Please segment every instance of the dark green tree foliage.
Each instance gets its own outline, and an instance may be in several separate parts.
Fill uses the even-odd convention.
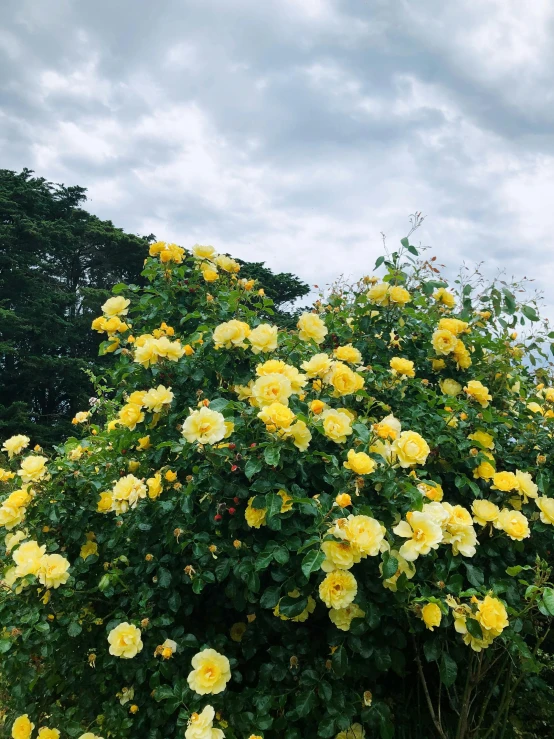
[[[284,323],[293,321],[295,313],[288,312],[286,308],[292,308],[296,300],[305,296],[310,292],[310,286],[291,273],[274,273],[261,262],[245,262],[237,259],[241,267],[240,278],[255,279],[263,286],[266,294],[274,303],[274,322],[279,322],[279,317]]]
[[[147,239],[128,234],[82,209],[86,196],[85,188],[59,186],[33,176],[32,171],[25,169],[20,173],[0,169],[0,432],[3,437],[18,432],[30,435],[35,443],[52,444],[69,432],[71,417],[76,410],[87,406],[91,388],[83,370],[96,361],[101,337],[90,333],[90,323],[114,282],[140,283]]]

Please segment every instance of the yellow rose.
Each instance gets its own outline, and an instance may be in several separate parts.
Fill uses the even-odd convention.
[[[334,390],[333,394],[337,397],[348,395],[356,392],[362,388],[364,384],[364,380],[361,375],[353,371],[346,365],[341,362],[333,362],[330,372],[325,376],[325,382],[333,386]]]
[[[144,394],[143,401],[143,405],[149,410],[154,413],[158,413],[162,411],[163,407],[171,404],[174,398],[174,394],[172,393],[171,388],[167,388],[160,384],[157,388],[153,388]]]
[[[220,693],[224,691],[227,683],[231,678],[230,666],[228,658],[211,648],[207,648],[193,656],[191,663],[194,669],[188,674],[187,681],[190,688],[199,695],[214,694]]]
[[[107,332],[110,336],[117,332],[123,332],[128,329],[128,325],[116,316],[108,319],[105,319],[102,325],[102,329]]]
[[[482,479],[489,480],[493,479],[495,473],[495,469],[492,463],[490,462],[494,462],[492,455],[487,454],[487,455],[491,461],[484,461],[479,464],[478,467],[473,470],[473,475],[475,479]]]
[[[373,430],[380,439],[394,439],[398,438],[401,432],[401,422],[392,415],[389,415],[380,421],[372,426]]]
[[[4,526],[8,530],[10,530],[21,523],[25,518],[26,511],[24,507],[19,507],[9,503],[7,499],[0,507],[0,526]]]
[[[329,617],[333,624],[339,629],[343,631],[349,631],[353,618],[363,618],[366,614],[356,603],[352,603],[345,608],[337,609],[331,608],[329,611]]]
[[[554,525],[554,498],[543,497],[539,497],[534,500],[537,506],[541,512],[540,514],[540,518],[543,523],[550,525]]]
[[[378,305],[385,306],[389,304],[389,285],[386,283],[378,283],[371,288],[367,293],[367,296],[369,301]]]
[[[485,386],[479,381],[471,380],[464,389],[464,390],[469,397],[480,403],[483,408],[487,407],[492,398],[487,387]]]
[[[103,739],[103,738],[90,732],[86,732],[86,733],[82,735],[77,739]]]
[[[6,482],[14,478],[15,477],[15,473],[7,470],[3,468],[0,468],[0,482]]]
[[[88,541],[80,548],[80,557],[85,560],[90,556],[96,555],[98,551],[98,547],[96,542],[92,541]]]
[[[479,499],[472,502],[473,520],[482,526],[484,526],[490,522],[494,522],[498,517],[500,510],[497,505],[487,500],[483,500]]]
[[[159,497],[163,491],[163,487],[161,479],[161,472],[156,472],[154,476],[146,480],[146,484],[148,488],[148,497],[151,499],[155,499]]]
[[[185,739],[224,739],[224,733],[219,729],[214,729],[212,726],[215,715],[214,707],[207,705],[200,714],[194,712],[190,718],[187,725],[188,727],[185,732]]]
[[[48,588],[52,588],[56,589],[61,585],[66,583],[69,578],[68,570],[70,565],[69,561],[61,555],[55,553],[53,554],[45,555],[41,558],[40,567],[37,574],[39,582]]]
[[[283,431],[285,438],[292,438],[294,444],[300,452],[306,451],[312,438],[312,436],[305,422],[301,420],[298,420],[287,429]]]
[[[351,421],[350,417],[345,412],[329,409],[323,412],[320,416],[322,420],[324,433],[328,438],[337,443],[345,443],[346,437],[352,434]]]
[[[457,365],[458,369],[466,369],[470,367],[472,363],[471,357],[469,352],[461,340],[458,340],[454,349],[452,353],[452,357]]]
[[[494,523],[494,527],[504,531],[511,539],[520,541],[530,536],[530,531],[528,521],[524,515],[518,511],[506,509],[502,509]]]
[[[240,265],[233,259],[225,255],[221,254],[215,257],[214,261],[216,265],[225,271],[231,273],[238,273],[240,270]]]
[[[252,384],[252,397],[256,405],[260,407],[278,402],[284,405],[288,405],[288,400],[293,391],[290,380],[283,374],[277,373],[271,373],[260,377]]]
[[[214,444],[224,438],[226,433],[225,422],[225,418],[221,413],[211,410],[207,406],[203,406],[198,410],[192,411],[185,421],[182,428],[182,434],[186,441],[190,443],[197,442],[201,444]]]
[[[43,456],[28,456],[21,461],[21,465],[18,471],[23,483],[35,482],[40,480],[46,476],[48,472],[46,465],[48,459]]]
[[[467,438],[471,440],[475,441],[483,448],[491,450],[495,447],[494,438],[490,434],[482,430],[477,430],[475,433],[469,434]]]
[[[446,366],[446,362],[442,359],[432,359],[431,361],[432,365],[432,369],[435,371],[439,371],[445,368]]]
[[[319,400],[313,400],[310,404],[310,409],[314,414],[318,415],[328,406],[323,401]]]
[[[112,508],[118,514],[124,513],[130,508],[135,508],[139,500],[146,497],[146,487],[143,481],[130,474],[120,478],[116,483],[112,491]]]
[[[104,332],[107,321],[103,315],[94,319],[91,324],[91,329],[96,331],[100,333]]]
[[[411,296],[407,290],[399,286],[390,286],[388,294],[389,303],[402,306],[406,304],[411,301]]]
[[[356,453],[354,449],[348,450],[347,459],[343,464],[344,467],[351,470],[357,474],[364,475],[372,473],[376,467],[375,461],[364,452],[360,452]]]
[[[219,277],[217,270],[208,266],[202,269],[202,274],[205,281],[209,283],[217,281]]]
[[[248,340],[251,345],[252,352],[255,354],[262,352],[270,352],[277,349],[278,331],[278,327],[267,324],[260,324],[249,333]]]
[[[512,490],[517,490],[519,487],[518,480],[515,474],[511,472],[504,471],[495,473],[493,477],[493,484],[491,489],[498,490],[504,492],[508,492]]]
[[[112,510],[113,502],[113,496],[111,492],[101,492],[99,500],[97,506],[97,512],[105,513]]]
[[[125,426],[131,431],[135,429],[138,423],[141,423],[144,419],[144,414],[140,406],[133,403],[128,403],[121,408],[118,415],[119,423]]]
[[[45,554],[46,549],[45,545],[39,546],[38,542],[34,541],[29,541],[21,544],[16,550],[13,555],[13,559],[16,565],[15,574],[17,578],[24,577],[27,575],[36,575],[41,567],[42,559]]]
[[[453,308],[456,303],[456,299],[454,295],[442,287],[438,289],[433,293],[433,297],[435,301],[444,305],[449,308]]]
[[[531,402],[526,405],[528,410],[532,411],[533,413],[537,413],[544,416],[544,412],[541,406],[536,402]]]
[[[265,406],[262,409],[257,415],[265,424],[272,424],[281,429],[288,429],[291,425],[295,418],[295,414],[286,406],[279,402],[275,402]]]
[[[517,492],[523,497],[523,502],[527,503],[529,498],[535,499],[538,495],[538,486],[533,481],[530,473],[516,470],[515,476],[518,484]]]
[[[321,318],[317,315],[313,313],[303,313],[300,317],[297,324],[299,331],[299,338],[303,341],[308,341],[312,340],[318,344],[323,341],[328,332],[327,328]]]
[[[17,546],[24,540],[27,538],[27,534],[20,530],[12,534],[7,534],[5,538],[6,554],[8,554]]]
[[[442,355],[447,355],[454,351],[458,340],[455,334],[448,330],[444,329],[438,329],[433,333],[431,342],[433,347],[437,354]]]
[[[245,513],[245,519],[249,527],[259,529],[262,525],[266,525],[266,517],[267,509],[262,509],[251,507],[255,497],[250,497]]]
[[[52,729],[45,727],[41,727],[39,730],[37,739],[59,739],[60,735],[60,731],[57,729]]]
[[[12,734],[13,739],[30,739],[32,733],[35,727],[34,723],[31,722],[27,714],[23,714],[15,719],[12,728]]]
[[[421,555],[427,554],[433,549],[437,549],[443,538],[443,532],[441,526],[435,521],[431,515],[416,511],[411,511],[406,516],[406,521],[401,521],[397,526],[393,528],[393,532],[399,536],[408,539],[400,548],[399,553],[403,558],[409,562],[415,561]]]
[[[361,562],[361,553],[356,545],[348,541],[342,541],[328,540],[323,542],[321,549],[326,557],[321,566],[322,570],[327,573],[338,569],[343,570],[348,570],[355,564]]]
[[[421,609],[421,617],[424,622],[427,629],[433,631],[435,627],[440,626],[442,615],[440,607],[434,603],[428,603]]]
[[[441,484],[435,483],[433,485],[426,483],[420,483],[417,487],[420,492],[426,497],[432,501],[437,502],[442,501],[444,494]]]
[[[167,471],[164,476],[166,481],[170,482],[174,482],[177,478],[177,473],[171,470],[167,470]]]
[[[75,417],[72,420],[72,424],[76,424],[83,423],[87,420],[90,414],[90,413],[86,411],[82,411],[77,413],[76,413]]]
[[[287,378],[291,384],[292,393],[299,393],[307,383],[306,377],[298,371],[296,367],[287,364],[280,360],[268,360],[262,364],[257,365],[256,370],[256,374],[260,376],[266,376],[272,374],[280,374]]]
[[[327,574],[325,578],[319,586],[319,596],[328,608],[340,609],[345,608],[352,603],[357,593],[357,583],[353,575],[349,572],[345,570],[336,570]]]
[[[461,333],[468,331],[469,327],[469,324],[461,320],[454,318],[443,318],[439,320],[438,329],[441,330],[447,330],[457,336]]]
[[[411,378],[415,377],[414,363],[410,360],[398,357],[395,357],[390,360],[390,367],[393,374],[397,374],[401,376],[411,377]]]
[[[179,340],[171,341],[165,336],[155,340],[155,351],[158,356],[175,362],[184,355],[184,349]]]
[[[309,361],[304,361],[301,365],[301,367],[305,372],[308,378],[312,379],[317,377],[322,378],[328,373],[332,365],[332,361],[328,355],[324,353],[319,353],[312,356]]]
[[[447,378],[440,381],[439,385],[443,394],[453,397],[459,395],[462,391],[462,385],[456,381],[452,379]]]
[[[356,546],[363,556],[376,556],[379,552],[385,536],[386,532],[385,528],[375,519],[365,515],[351,515],[348,516],[345,524],[342,529],[343,535],[345,539]]]
[[[396,454],[401,467],[405,468],[419,464],[424,465],[431,450],[427,443],[417,432],[409,431],[405,431],[400,434],[399,438],[394,441],[392,448],[393,453]]]
[[[361,725],[357,723],[350,726],[346,731],[343,731],[336,735],[335,739],[365,739],[366,735],[365,731]]]
[[[477,610],[476,617],[483,631],[495,637],[499,635],[509,624],[506,608],[500,600],[494,597],[487,595],[479,604]]]
[[[117,296],[109,299],[102,305],[102,311],[105,316],[109,318],[114,316],[127,315],[130,301],[122,296]]]
[[[348,493],[343,493],[336,496],[335,501],[338,506],[342,508],[349,507],[352,503],[351,497]]]
[[[143,645],[141,638],[141,632],[136,626],[127,622],[123,622],[111,630],[108,636],[108,641],[110,645],[109,650],[109,654],[126,659],[130,659],[135,657],[138,653],[142,651]]]
[[[363,362],[361,352],[357,349],[350,343],[346,345],[337,347],[334,351],[334,355],[338,360],[353,364],[359,365]]]
[[[227,322],[220,324],[214,329],[213,338],[215,349],[219,349],[222,347],[229,349],[235,347],[246,348],[245,342],[251,333],[250,328],[247,323],[234,319]]]
[[[196,258],[203,259],[210,259],[216,257],[216,251],[214,247],[210,245],[203,245],[195,244],[192,248],[192,253]]]

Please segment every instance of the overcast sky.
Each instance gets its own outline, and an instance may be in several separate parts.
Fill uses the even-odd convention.
[[[0,167],[19,170],[26,165],[50,180],[88,187],[90,210],[128,230],[188,245],[207,242],[244,259],[264,260],[273,269],[294,271],[311,283],[325,284],[342,272],[356,277],[368,270],[381,251],[381,230],[392,246],[408,231],[408,215],[419,209],[428,217],[417,236],[454,269],[462,261],[484,260],[491,273],[501,266],[509,275],[537,277],[538,286],[549,292],[554,278],[554,4],[549,0],[418,0],[93,0],[3,0],[0,33]],[[554,296],[546,296],[554,316]]]

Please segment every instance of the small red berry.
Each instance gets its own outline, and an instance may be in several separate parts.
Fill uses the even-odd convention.
[[[250,446],[251,448],[255,448],[257,445],[256,443],[252,443]]]
[[[228,511],[230,515],[234,515],[236,513],[236,509],[232,507],[228,509]]]
[[[234,450],[236,448],[236,444],[232,443],[229,444],[229,449]]]
[[[236,465],[232,465],[231,467],[231,471],[234,472],[238,469],[238,466]]]
[[[241,501],[240,500],[239,497],[235,496],[233,499],[234,503],[237,504]]]
[[[222,520],[222,516],[221,514],[217,514],[214,516],[214,520],[216,521],[220,521]]]
[[[122,449],[121,452],[121,454],[125,455],[127,452],[127,450],[126,449]]]

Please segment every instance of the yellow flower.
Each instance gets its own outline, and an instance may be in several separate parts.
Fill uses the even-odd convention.
[[[360,452],[356,453],[354,449],[348,450],[347,459],[343,464],[344,467],[351,470],[357,474],[364,475],[372,473],[376,467],[375,461],[364,452]]]
[[[310,404],[310,409],[315,415],[319,415],[327,406],[323,401],[319,400],[313,400]]]
[[[112,507],[118,515],[125,512],[130,508],[135,508],[139,500],[146,497],[146,487],[143,482],[130,473],[117,481],[114,486],[112,493],[113,502]]]
[[[248,339],[253,353],[258,354],[262,352],[270,352],[277,349],[278,331],[278,327],[267,324],[261,324],[250,332]]]
[[[350,417],[342,411],[331,409],[327,409],[320,415],[323,423],[323,429],[326,436],[333,441],[337,443],[345,443],[346,437],[352,434],[351,421]]]
[[[247,629],[247,624],[242,622],[238,622],[233,624],[230,630],[230,636],[233,641],[237,642],[241,642],[244,635]]]
[[[317,377],[322,378],[327,374],[331,367],[332,361],[328,355],[324,353],[319,353],[312,356],[308,361],[304,361],[301,365],[301,367],[305,372],[308,378],[312,379]]]
[[[109,318],[114,316],[127,315],[130,301],[122,296],[117,296],[108,299],[102,306],[103,314]]]
[[[285,438],[292,438],[294,444],[298,450],[302,452],[306,451],[312,438],[312,435],[304,421],[298,420],[287,429],[281,432]]]
[[[290,381],[285,375],[278,373],[271,373],[260,377],[252,384],[252,397],[255,403],[259,408],[277,402],[288,405],[288,400],[292,392],[292,386]]]
[[[327,573],[332,572],[338,569],[343,570],[348,570],[355,564],[361,561],[361,553],[358,547],[354,544],[348,541],[343,541],[327,540],[322,543],[321,549],[326,557],[321,566],[322,570]]]
[[[103,739],[103,738],[94,734],[90,732],[86,732],[86,733],[82,735],[77,739]]]
[[[101,492],[99,500],[97,506],[97,512],[105,513],[112,510],[113,502],[113,496],[111,492]]]
[[[102,330],[108,333],[110,338],[114,333],[127,331],[128,325],[124,322],[119,318],[119,317],[115,316],[108,319],[104,319],[102,326]]]
[[[163,491],[163,486],[161,480],[161,472],[156,472],[154,476],[145,480],[148,488],[148,495],[150,499],[155,499],[160,496]]]
[[[483,385],[480,381],[470,380],[464,389],[464,390],[469,397],[477,401],[484,408],[488,406],[492,398],[487,387]]]
[[[365,739],[366,735],[365,731],[361,725],[357,723],[353,723],[346,731],[343,731],[336,735],[335,739]]]
[[[393,528],[393,532],[399,536],[408,539],[400,548],[399,553],[403,558],[409,562],[415,561],[421,555],[427,554],[433,549],[437,549],[443,538],[443,532],[441,526],[435,521],[431,515],[416,511],[411,511],[406,516],[406,521],[401,521],[397,526]]]
[[[406,304],[411,301],[411,296],[407,290],[399,286],[392,286],[389,288],[388,295],[389,303],[398,305],[402,306]]]
[[[34,723],[31,722],[27,714],[23,714],[15,719],[12,729],[12,735],[13,739],[30,739],[32,733],[35,727]]]
[[[12,534],[7,534],[5,538],[6,554],[9,554],[17,546],[24,540],[27,538],[27,534],[20,530]]]
[[[13,555],[13,559],[16,565],[15,571],[16,577],[24,577],[31,574],[36,575],[40,568],[42,559],[45,554],[46,549],[45,545],[39,546],[38,542],[34,541],[29,541],[22,544],[17,548]]]
[[[442,501],[444,494],[441,484],[436,483],[432,485],[427,483],[420,483],[417,487],[420,492],[426,497],[432,501],[437,502]]]
[[[214,247],[210,245],[201,245],[197,244],[192,247],[192,253],[196,258],[203,259],[210,259],[216,257],[216,251]]]
[[[251,333],[250,328],[247,323],[234,319],[218,325],[214,330],[213,334],[213,338],[215,349],[219,349],[222,347],[229,349],[235,347],[246,348],[245,342]]]
[[[427,443],[417,432],[411,431],[405,431],[400,434],[399,438],[394,441],[392,448],[393,453],[396,454],[401,467],[405,468],[419,464],[424,465],[431,450]]]
[[[278,428],[283,429],[288,429],[291,425],[295,418],[295,414],[286,406],[279,402],[275,402],[263,407],[262,410],[256,415],[266,424],[272,424]]]
[[[227,272],[234,273],[238,273],[240,270],[240,265],[233,259],[225,255],[221,254],[216,256],[214,260],[215,264],[222,269]]]
[[[211,267],[207,266],[202,269],[202,274],[205,281],[209,283],[217,281],[219,279],[219,275],[216,269]]]
[[[351,506],[352,504],[351,496],[347,493],[343,493],[336,496],[335,501],[339,507],[344,508]]]
[[[8,530],[10,530],[24,521],[26,512],[24,507],[19,507],[8,503],[8,501],[5,501],[0,507],[0,526],[4,526]]]
[[[469,352],[461,340],[458,340],[455,348],[452,353],[452,357],[457,365],[458,369],[466,369],[470,367],[472,363],[471,357]]]
[[[442,355],[447,355],[454,351],[458,340],[457,339],[455,334],[448,330],[444,329],[437,329],[433,334],[431,343],[437,354]]]
[[[334,395],[337,397],[348,395],[356,392],[362,388],[364,384],[364,380],[361,375],[352,371],[349,367],[341,362],[333,362],[330,372],[325,376],[325,382],[332,385],[334,389]]]
[[[167,471],[164,476],[167,482],[174,482],[177,478],[177,473],[171,470],[167,470]]]
[[[196,713],[192,714],[188,722],[187,728],[185,732],[185,739],[224,739],[224,733],[219,729],[214,729],[212,726],[215,715],[214,707],[207,705],[200,714]]]
[[[456,299],[454,295],[446,290],[443,286],[433,293],[433,297],[435,301],[444,305],[449,308],[453,308],[456,303]]]
[[[538,495],[538,486],[533,481],[530,473],[516,470],[515,476],[518,484],[517,492],[523,497],[523,502],[527,503],[529,498],[535,499]]]
[[[540,511],[541,511],[540,516],[541,521],[546,524],[553,525],[554,523],[554,498],[542,497],[535,498],[535,502]]]
[[[490,522],[494,522],[498,517],[500,510],[497,505],[487,500],[479,499],[472,502],[473,520],[482,526],[484,526]]]
[[[296,367],[287,364],[280,360],[269,360],[264,363],[256,366],[256,374],[260,376],[266,376],[272,374],[280,374],[287,378],[291,384],[292,393],[299,393],[307,383],[306,377],[298,371]]]
[[[495,528],[502,530],[513,540],[520,541],[530,536],[530,531],[528,521],[524,515],[518,511],[506,509],[502,509],[494,523]]]
[[[41,727],[39,730],[37,739],[59,739],[60,735],[60,731],[57,729],[52,729],[45,727]]]
[[[533,401],[527,404],[526,408],[534,413],[537,413],[544,416],[544,412],[542,408],[538,403]]]
[[[194,348],[189,344],[186,344],[184,347],[184,354],[187,356],[192,356],[195,352]]]
[[[386,531],[384,527],[375,519],[365,515],[351,515],[348,516],[345,524],[341,530],[345,539],[356,546],[363,556],[376,556],[379,552],[385,536]]]
[[[88,540],[81,548],[80,553],[80,557],[85,560],[90,556],[96,555],[98,551],[98,547],[96,542]]]
[[[111,655],[125,659],[130,659],[135,657],[143,648],[143,643],[141,639],[141,632],[136,626],[127,622],[123,622],[111,630],[108,636],[108,641],[110,645],[109,652]]]
[[[432,359],[431,361],[432,365],[432,369],[435,371],[439,371],[445,368],[446,366],[446,362],[442,359]]]
[[[53,554],[45,555],[41,558],[40,565],[37,575],[39,582],[48,588],[53,588],[57,589],[60,585],[65,584],[69,578],[68,570],[70,565],[69,561],[61,555],[55,553]]]
[[[0,468],[0,482],[6,482],[14,478],[15,477],[15,473],[2,468]]]
[[[398,438],[401,432],[401,422],[391,414],[372,426],[373,430],[380,439],[391,439],[393,440]]]
[[[476,617],[485,635],[485,632],[494,637],[498,636],[509,624],[506,609],[502,602],[496,598],[488,595],[478,604]]]
[[[231,676],[229,660],[223,655],[219,653],[214,649],[208,648],[196,654],[192,659],[191,665],[194,669],[188,674],[187,681],[190,688],[199,695],[214,694],[218,694],[225,690],[227,682],[230,680]]]
[[[459,395],[462,391],[462,385],[456,381],[452,379],[447,378],[439,381],[439,385],[443,394],[453,397]]]
[[[435,627],[440,626],[442,615],[440,607],[434,603],[428,603],[421,609],[421,617],[424,622],[427,629],[433,631]]]
[[[504,492],[508,492],[512,490],[517,490],[519,486],[518,480],[515,474],[507,471],[495,473],[493,477],[493,484],[491,489],[498,490]]]
[[[321,318],[317,315],[313,313],[303,313],[300,317],[297,324],[299,331],[299,338],[303,341],[308,341],[312,340],[318,344],[323,341],[328,332],[327,328]]]
[[[441,330],[447,330],[457,336],[461,333],[465,332],[469,329],[469,324],[461,320],[454,318],[443,318],[439,320],[438,329]]]
[[[75,424],[83,423],[87,420],[90,414],[89,412],[85,411],[79,411],[72,420],[72,424],[77,425]]]
[[[151,446],[150,440],[150,436],[148,434],[147,436],[141,437],[139,438],[137,447],[136,448],[137,450],[142,451],[148,450]]]
[[[390,367],[393,374],[402,376],[411,377],[411,378],[415,377],[415,372],[414,365],[413,361],[409,360],[399,357],[395,357],[390,360]]]
[[[357,349],[350,343],[349,344],[337,347],[334,351],[334,355],[338,360],[353,364],[359,365],[363,362],[361,352]]]
[[[345,608],[353,602],[357,592],[357,583],[353,575],[349,572],[345,570],[336,570],[327,574],[325,578],[319,586],[319,596],[328,608],[340,609]]]
[[[250,497],[247,507],[245,511],[245,519],[249,527],[259,529],[261,526],[266,524],[266,517],[267,509],[264,508],[262,509],[251,507],[254,500],[254,497]]]
[[[471,440],[476,441],[482,447],[490,450],[494,449],[495,444],[493,436],[486,432],[482,430],[477,430],[475,433],[469,434],[467,438]]]
[[[21,466],[18,471],[23,483],[39,481],[47,475],[48,471],[46,467],[47,458],[42,456],[28,456],[21,461]]]
[[[331,608],[329,612],[329,617],[332,622],[339,629],[343,631],[349,631],[353,618],[362,618],[365,616],[365,612],[355,603],[351,603],[350,605],[344,608],[338,609]]]
[[[179,340],[171,341],[165,336],[155,340],[155,351],[158,356],[175,362],[184,355],[184,349]]]
[[[385,306],[389,304],[389,287],[388,283],[378,283],[371,288],[367,293],[367,296],[369,301],[378,305]]]
[[[479,479],[492,480],[495,474],[495,469],[492,463],[494,463],[494,459],[491,454],[485,453],[490,460],[491,461],[484,461],[479,464],[478,467],[473,470],[473,474],[474,478]]]
[[[226,432],[224,416],[219,412],[211,410],[204,406],[197,410],[192,411],[185,421],[181,432],[185,439],[190,443],[197,442],[201,444],[214,444],[224,438]]]
[[[174,398],[174,394],[172,393],[171,388],[167,388],[160,384],[157,388],[153,388],[144,394],[143,405],[149,410],[154,413],[158,413],[162,411],[163,407],[171,404]]]
[[[131,431],[135,429],[138,423],[141,423],[144,419],[144,414],[142,411],[141,406],[133,403],[128,403],[121,408],[118,415],[119,423],[125,426]]]

